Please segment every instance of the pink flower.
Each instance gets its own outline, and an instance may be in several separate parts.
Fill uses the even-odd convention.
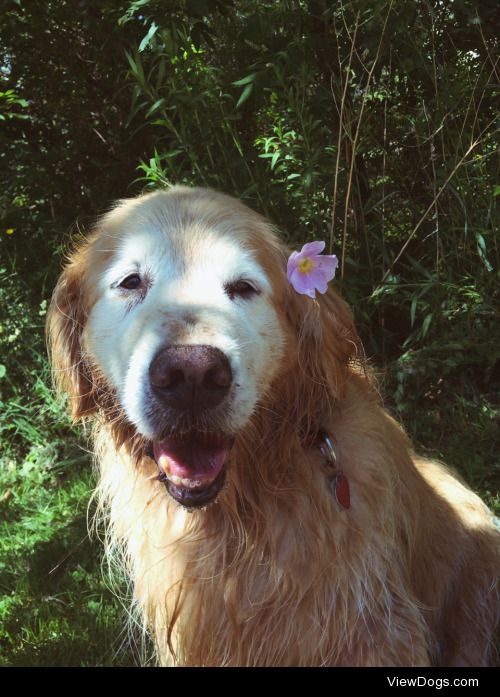
[[[327,290],[328,282],[334,278],[338,263],[338,258],[334,255],[320,255],[325,247],[325,242],[321,241],[315,241],[310,243],[305,244],[300,252],[293,252],[289,258],[287,268],[287,276],[289,281],[293,287],[298,293],[307,295],[315,300],[315,289],[324,294]]]

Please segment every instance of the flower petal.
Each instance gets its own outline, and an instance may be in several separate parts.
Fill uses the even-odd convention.
[[[315,288],[322,294],[326,293],[328,289],[328,281],[323,275],[321,276],[317,275],[319,276],[315,279]]]
[[[328,280],[325,274],[322,270],[315,268],[307,275],[308,281],[308,285],[315,288],[322,289],[321,292],[325,292]]]
[[[311,277],[312,274],[305,274],[301,273],[297,268],[292,273],[290,278],[290,282],[296,291],[301,294],[306,294],[311,297],[315,297],[315,295],[311,295],[311,291],[313,294],[315,285]]]
[[[321,254],[327,244],[323,241],[312,241],[314,242],[307,243],[303,246],[301,250],[300,255],[307,256],[313,256]]]
[[[324,241],[316,241],[304,244],[300,252],[292,252],[289,257],[287,265],[287,277],[292,286],[298,293],[303,294],[315,299],[317,290],[321,293],[325,293],[328,287],[328,283],[334,278],[338,263],[336,255],[321,255],[326,245]]]
[[[321,256],[316,256],[314,259],[315,268],[321,271],[328,282],[335,277],[335,273],[338,266],[338,260],[336,255],[323,255]]]
[[[291,254],[288,260],[287,267],[287,276],[289,281],[291,282],[291,276],[293,271],[297,269],[297,266],[300,261],[299,252],[295,251],[291,253]]]

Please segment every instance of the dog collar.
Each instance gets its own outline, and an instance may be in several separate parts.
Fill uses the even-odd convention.
[[[337,453],[336,453],[332,436],[325,429],[320,429],[318,432],[306,435],[302,442],[303,447],[318,447],[321,453],[325,459],[324,464],[328,485],[332,494],[340,507],[345,510],[350,509],[350,489],[349,482],[338,463]]]

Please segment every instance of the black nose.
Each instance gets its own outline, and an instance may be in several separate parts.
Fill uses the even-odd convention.
[[[176,409],[194,411],[200,411],[217,406],[227,394],[232,382],[232,373],[229,361],[225,355],[215,347],[203,345],[188,345],[184,346],[170,346],[159,351],[152,360],[149,370],[149,376],[153,391],[157,398],[167,406]]]

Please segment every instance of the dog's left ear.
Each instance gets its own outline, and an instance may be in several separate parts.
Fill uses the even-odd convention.
[[[362,345],[355,326],[352,311],[347,303],[332,285],[324,295],[318,294],[317,309],[321,335],[319,340],[321,345],[321,351],[328,356],[341,368],[356,360],[360,361],[363,354]]]
[[[363,352],[362,345],[356,330],[352,313],[348,305],[334,287],[330,286],[325,294],[317,294],[316,301],[289,288],[287,315],[296,337],[298,368],[302,376],[310,387],[326,388],[331,398],[338,398],[343,394],[350,364],[363,361]]]

